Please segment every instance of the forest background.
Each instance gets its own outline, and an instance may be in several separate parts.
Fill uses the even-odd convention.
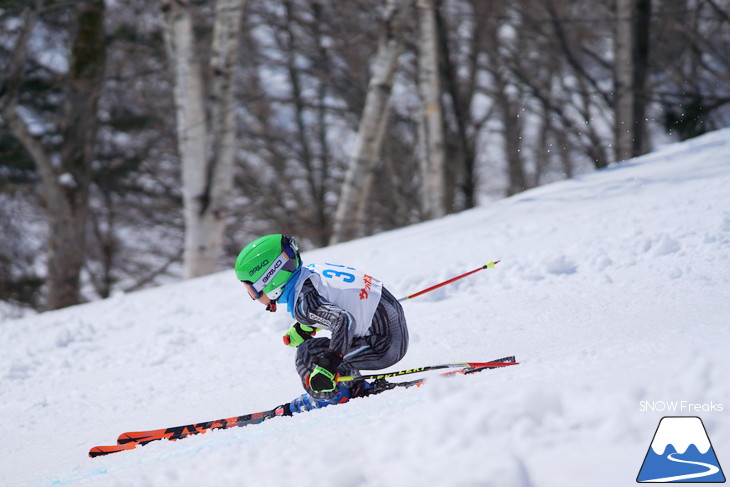
[[[683,140],[730,125],[730,0],[528,0],[513,2],[486,0],[76,0],[2,0],[0,12],[0,317],[58,308],[179,279],[200,276],[230,267],[239,249],[255,237],[274,232],[295,235],[306,250],[458,212],[542,184],[592,171],[646,152],[670,140]]]

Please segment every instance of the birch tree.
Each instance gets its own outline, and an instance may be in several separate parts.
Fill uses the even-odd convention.
[[[353,238],[359,229],[357,213],[362,215],[363,211],[358,211],[358,203],[368,196],[361,191],[368,186],[362,184],[369,172],[373,171],[382,145],[383,137],[379,137],[387,120],[388,107],[398,60],[403,49],[403,38],[405,26],[412,9],[412,0],[388,0],[383,26],[369,84],[364,108],[357,135],[334,218],[332,235],[329,244],[333,244]]]
[[[436,218],[446,214],[446,159],[445,154],[443,108],[441,102],[441,88],[439,62],[439,47],[434,0],[419,0],[419,41],[418,66],[419,72],[418,81],[421,100],[421,110],[419,120],[419,155],[423,186],[423,209],[426,218]]]
[[[179,151],[181,160],[185,224],[184,275],[189,278],[208,274],[218,269],[218,260],[222,247],[232,183],[232,174],[235,155],[235,111],[233,105],[233,70],[238,48],[238,37],[244,0],[218,0],[215,5],[212,52],[209,65],[210,83],[210,113],[206,111],[206,89],[201,65],[197,57],[192,15],[188,0],[160,0],[165,20],[165,38],[169,58],[174,74],[174,87]]]

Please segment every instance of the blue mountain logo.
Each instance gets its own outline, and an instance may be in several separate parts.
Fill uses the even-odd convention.
[[[636,480],[640,483],[648,482],[657,483],[682,482],[711,483],[722,483],[726,480],[704,426],[700,417],[664,417],[660,421],[639,473]]]

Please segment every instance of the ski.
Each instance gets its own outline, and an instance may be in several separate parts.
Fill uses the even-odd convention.
[[[173,441],[185,438],[192,435],[203,434],[210,430],[227,429],[261,423],[275,417],[284,415],[284,406],[280,405],[272,409],[240,416],[193,424],[153,430],[122,433],[117,440],[117,445],[103,446],[96,446],[90,449],[89,456],[93,458],[123,451],[130,450],[157,440],[167,439]],[[488,362],[469,362],[426,367],[389,373],[364,376],[352,376],[344,379],[374,379],[373,388],[351,398],[372,396],[396,388],[418,387],[426,382],[429,378],[421,378],[403,382],[388,382],[387,378],[449,367],[459,367],[452,370],[439,373],[438,376],[450,376],[458,374],[468,375],[486,370],[519,364],[512,355]]]
[[[511,365],[514,360],[514,356],[510,356],[488,362],[471,362],[455,363],[421,367],[417,368],[385,373],[365,375],[339,376],[337,380],[341,382],[349,381],[358,379],[369,380],[386,379],[405,375],[431,371],[449,368],[459,368],[455,373],[459,373],[459,370],[501,367]],[[447,373],[439,375],[449,375],[448,371]]]
[[[520,364],[515,361],[515,356],[512,356],[485,363],[474,363],[468,366],[440,373],[436,376],[445,377],[458,374],[465,375],[472,374],[486,370]],[[376,394],[399,387],[409,388],[414,386],[419,387],[428,381],[428,378],[422,378],[401,382],[388,382],[385,377],[392,377],[388,374],[382,374],[370,376],[361,376],[368,378],[374,378],[374,388],[362,396],[354,396],[357,397],[365,397]],[[395,373],[397,377],[404,373]]]
[[[139,445],[136,443],[128,443],[126,444],[106,446],[96,446],[91,448],[88,455],[92,458],[99,456],[102,456],[122,451],[133,449]]]
[[[210,430],[227,429],[260,423],[277,415],[277,411],[282,407],[280,405],[273,409],[239,416],[200,423],[148,431],[122,433],[117,439],[117,443],[121,445],[131,443],[144,444],[161,439],[175,440],[182,439],[188,436],[204,433]]]

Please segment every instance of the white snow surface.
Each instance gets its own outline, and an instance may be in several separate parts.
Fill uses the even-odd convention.
[[[411,339],[409,353],[390,370],[461,361],[483,361],[514,354],[521,365],[471,375],[436,379],[418,389],[401,389],[341,405],[247,427],[211,432],[176,442],[159,441],[134,450],[92,459],[86,455],[92,446],[114,444],[119,433],[187,424],[264,410],[291,400],[303,391],[293,365],[294,349],[284,346],[281,337],[292,321],[284,309],[270,314],[248,297],[231,271],[0,324],[0,486],[276,486],[299,485],[354,486],[632,486],[662,415],[701,416],[722,466],[730,464],[730,232],[730,129],[662,148],[646,156],[592,174],[534,189],[460,214],[303,254],[305,262],[331,262],[360,268],[377,277],[399,298],[498,259],[496,266],[404,303]],[[696,409],[659,412],[641,405],[682,400]]]

